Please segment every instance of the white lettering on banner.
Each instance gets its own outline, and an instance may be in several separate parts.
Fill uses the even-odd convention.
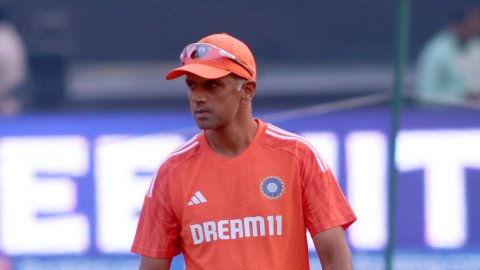
[[[425,202],[426,244],[436,248],[450,248],[462,246],[466,243],[468,230],[467,225],[465,178],[465,168],[480,168],[480,130],[464,130],[460,131],[444,130],[437,130],[433,131],[418,131],[402,132],[399,137],[398,166],[400,170],[404,171],[424,169]]]
[[[245,237],[259,237],[266,236],[266,229],[268,226],[268,236],[282,236],[282,218],[281,214],[276,216],[267,216],[266,218],[261,216],[250,217],[246,217],[242,219],[224,220],[219,220],[218,222],[210,221],[203,222],[202,224],[194,224],[190,225],[191,234],[194,245],[218,240],[239,239]]]
[[[387,144],[385,136],[381,133],[372,131],[373,132],[358,132],[350,133],[346,139],[346,164],[348,169],[346,190],[348,195],[349,201],[357,216],[358,221],[353,224],[348,231],[352,246],[371,249],[380,249],[385,246],[387,239],[387,226],[386,219],[387,211],[386,207],[387,203],[386,168]]]
[[[148,187],[152,174],[142,175],[138,172],[154,172],[159,163],[172,151],[184,141],[183,137],[176,135],[169,136],[146,136],[138,137],[114,136],[103,136],[97,139],[95,146],[95,167],[96,185],[98,248],[104,252],[124,252],[129,250],[134,236],[138,220],[137,213],[142,205],[142,199]]]
[[[84,252],[89,246],[89,228],[88,219],[82,214],[74,212],[77,205],[77,186],[71,177],[85,176],[88,170],[88,144],[84,138],[76,136],[49,136],[47,137],[4,137],[0,141],[0,247],[6,254],[15,254],[36,253],[40,254],[79,253]],[[42,217],[41,214],[49,215]]]
[[[119,136],[102,136],[90,145],[86,138],[79,136],[0,137],[0,250],[7,255],[19,255],[27,253],[46,254],[81,253],[90,248],[97,249],[101,252],[128,252],[132,241],[144,195],[148,187],[150,176],[166,154],[185,140],[181,135],[137,137],[124,140]],[[423,170],[425,174],[425,243],[433,247],[448,248],[458,248],[465,244],[468,234],[468,215],[466,201],[465,168],[480,169],[480,130],[476,129],[427,131],[411,130],[399,132],[397,169],[401,172]],[[388,141],[385,134],[380,131],[354,131],[345,136],[346,161],[345,166],[346,194],[354,210],[359,218],[347,232],[351,245],[357,249],[382,249],[387,241],[386,225],[387,185],[386,165]],[[191,230],[194,241],[200,242],[238,239],[248,237],[268,237],[282,234],[282,216],[254,217],[246,219],[221,220],[210,223],[192,225]],[[328,161],[330,166],[335,171],[340,145],[339,138],[332,133],[310,132],[304,134]],[[77,192],[77,178],[95,176],[88,189],[95,193],[95,200],[89,201],[90,195]],[[92,227],[96,227],[95,242],[90,244]],[[98,216],[92,217],[94,208]]]
[[[330,132],[306,132],[301,134],[302,138],[303,137],[314,146],[317,151],[327,163],[331,170],[334,175],[338,175],[339,169],[338,162],[339,164],[338,155],[338,151],[339,145],[337,137],[334,133]]]

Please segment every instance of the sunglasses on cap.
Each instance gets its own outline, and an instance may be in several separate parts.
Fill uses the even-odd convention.
[[[188,64],[188,61],[191,59],[216,60],[222,58],[226,58],[230,59],[236,63],[244,68],[249,74],[253,76],[253,71],[246,64],[241,61],[234,55],[222,49],[210,44],[204,43],[193,43],[186,46],[182,52],[180,56],[180,60],[182,65]]]

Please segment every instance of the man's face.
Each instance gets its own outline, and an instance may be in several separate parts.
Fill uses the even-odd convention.
[[[188,95],[192,114],[197,125],[201,130],[215,129],[226,125],[233,121],[238,114],[241,100],[241,91],[237,91],[238,80],[232,75],[212,80],[207,79],[191,74],[187,74],[186,83],[188,87],[189,93]]]

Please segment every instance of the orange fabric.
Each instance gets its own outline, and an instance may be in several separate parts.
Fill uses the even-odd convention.
[[[252,143],[240,156],[233,158],[218,156],[208,145],[204,133],[198,135],[170,155],[160,166],[145,199],[132,251],[145,256],[161,258],[170,258],[180,252],[184,253],[187,269],[309,269],[306,229],[313,235],[324,230],[337,226],[348,227],[356,218],[328,167],[308,143],[295,135],[259,121],[259,129]]]
[[[256,81],[256,65],[253,54],[246,44],[239,40],[225,33],[213,34],[205,37],[198,41],[200,43],[205,43],[213,45],[222,49],[234,55],[238,59],[249,67],[253,74],[251,74],[242,67],[231,60],[227,58],[223,58],[222,61],[206,61],[199,59],[190,64],[183,65],[172,70],[166,74],[166,79],[171,80],[188,73],[192,73],[204,78],[211,79],[215,79],[223,77],[231,73],[233,73],[241,77],[251,81]]]

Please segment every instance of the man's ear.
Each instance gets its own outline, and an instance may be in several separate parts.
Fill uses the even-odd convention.
[[[252,81],[247,81],[241,91],[242,91],[242,100],[249,101],[253,98],[256,92],[256,82]]]

